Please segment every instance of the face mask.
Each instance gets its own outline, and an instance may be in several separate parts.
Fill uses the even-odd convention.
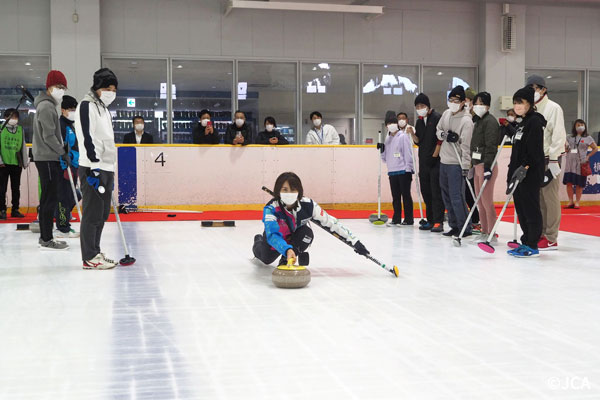
[[[465,103],[464,109],[468,112],[472,109],[470,108],[472,108],[470,103]]]
[[[298,193],[280,193],[280,197],[283,203],[289,206],[293,205],[298,199]]]
[[[241,127],[244,123],[244,119],[239,118],[235,120],[236,125],[239,127]]]
[[[460,104],[448,102],[448,107],[451,112],[454,113],[458,112],[460,108]]]
[[[397,132],[398,130],[398,124],[396,124],[392,123],[387,126],[389,133],[393,134]]]
[[[418,116],[421,117],[425,117],[427,115],[428,109],[429,108],[421,108],[416,110]]]
[[[510,123],[513,123],[515,121],[515,117],[513,116],[508,116],[507,119]]]
[[[540,100],[541,96],[541,94],[537,91],[535,91],[534,96],[534,102],[536,103]]]
[[[206,127],[208,123],[211,120],[209,119],[202,119],[201,121],[201,125],[204,127]]]
[[[577,132],[581,134],[582,133],[586,130],[585,126],[578,126],[576,129]]]
[[[266,131],[268,132],[272,132],[274,127],[273,125],[269,124],[268,124],[264,127],[266,127]]]
[[[520,116],[524,116],[526,107],[522,104],[515,104],[514,106],[514,110],[516,114]]]
[[[108,107],[115,99],[116,97],[116,92],[110,91],[101,91],[100,99],[104,104],[104,105]]]
[[[313,123],[315,127],[319,127],[321,124],[321,119],[315,119],[314,118]]]
[[[143,131],[144,129],[144,124],[136,124],[135,127],[136,131]]]
[[[76,111],[68,111],[68,114],[66,118],[70,120],[71,121],[75,121],[76,115]]]
[[[18,123],[18,119],[11,119],[8,121],[8,125],[11,126],[16,126]]]
[[[407,124],[407,121],[403,119],[399,120],[398,121],[398,125],[400,128],[404,128]]]
[[[487,111],[486,106],[484,105],[476,105],[472,108],[476,115],[477,115],[481,118]]]
[[[51,92],[51,96],[58,102],[60,103],[61,102],[64,95],[65,91],[64,89],[61,89],[54,87]]]

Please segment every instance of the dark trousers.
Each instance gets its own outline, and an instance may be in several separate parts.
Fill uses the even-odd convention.
[[[19,165],[4,165],[4,167],[0,167],[0,211],[6,211],[6,195],[8,187],[8,181],[10,180],[12,195],[12,212],[18,211],[20,198],[20,185],[22,169]]]
[[[440,164],[436,163],[433,167],[420,165],[419,172],[421,194],[425,203],[427,220],[430,224],[443,223],[445,209],[442,198],[439,176],[440,170]]]
[[[540,206],[540,184],[531,182],[526,179],[516,189],[514,195],[514,202],[519,221],[523,234],[521,237],[521,243],[528,246],[533,249],[537,249],[539,240],[542,234],[543,221]]]
[[[41,192],[39,214],[40,238],[46,242],[53,239],[53,235],[52,231],[53,227],[54,215],[58,199],[58,190],[60,182],[63,177],[62,170],[58,161],[34,161],[39,175],[41,187]]]
[[[390,185],[392,194],[394,214],[392,220],[395,223],[400,223],[402,218],[402,208],[404,205],[404,218],[407,223],[414,223],[413,210],[413,202],[411,194],[412,174],[408,173],[404,174],[394,175],[389,176]]]
[[[468,186],[465,183],[465,196],[466,202],[469,208],[469,211],[473,208],[475,201],[471,192]],[[476,207],[472,215],[471,222],[471,223],[476,224],[480,223],[480,218],[478,209]],[[474,182],[474,178],[469,180],[470,184],[473,189],[475,187]]]
[[[307,225],[305,225],[300,227],[293,232],[288,242],[293,248],[297,256],[301,253],[305,252],[313,241],[314,235],[312,229]],[[268,244],[265,233],[263,233],[263,239],[255,242],[253,248],[254,256],[260,260],[265,264],[270,264],[277,259],[281,255],[278,251],[272,248],[270,244]],[[85,217],[85,210],[84,215]]]
[[[104,225],[110,214],[111,199],[114,183],[114,173],[100,170],[100,185],[105,188],[105,192],[101,194],[93,187],[89,185],[86,179],[90,169],[86,167],[80,167],[78,172],[82,191],[82,218],[80,228],[80,239],[82,258],[85,261],[92,259],[101,252],[100,245],[101,237]]]
[[[70,231],[71,226],[70,222],[71,218],[71,212],[76,203],[68,175],[66,175],[67,179],[64,178],[64,175],[68,173],[64,169],[63,173],[63,179],[60,181],[58,193],[58,201],[55,216],[57,229],[62,232],[67,233]],[[77,181],[77,169],[71,169],[75,185]]]

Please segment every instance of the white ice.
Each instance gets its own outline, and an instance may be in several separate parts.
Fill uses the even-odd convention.
[[[260,221],[242,221],[234,228],[200,228],[200,222],[144,222],[123,224],[137,264],[108,271],[82,271],[78,241],[72,238],[69,252],[39,252],[35,233],[15,231],[15,225],[0,224],[0,399],[422,399],[600,399],[600,253],[598,237],[560,233],[560,250],[531,260],[507,257],[505,242],[512,238],[512,225],[503,223],[497,253],[490,255],[467,243],[456,249],[449,239],[410,227],[378,228],[361,219],[345,221],[377,259],[398,266],[402,274],[397,279],[315,227],[315,242],[310,250],[312,281],[304,290],[275,289],[270,280],[272,268],[251,260],[253,235],[263,230]],[[116,224],[108,223],[102,248],[112,259],[124,256]]]

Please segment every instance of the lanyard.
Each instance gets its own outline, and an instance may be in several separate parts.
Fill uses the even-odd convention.
[[[321,144],[323,144],[324,135],[323,130],[324,132],[324,127],[322,126],[320,130],[317,132],[320,138]]]

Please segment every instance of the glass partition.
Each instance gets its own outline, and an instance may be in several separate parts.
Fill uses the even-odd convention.
[[[470,87],[477,92],[478,91],[476,67],[451,67],[429,66],[423,66],[423,92],[428,95],[432,108],[441,113],[447,109],[447,99],[450,92],[456,85],[461,85],[466,89]]]

